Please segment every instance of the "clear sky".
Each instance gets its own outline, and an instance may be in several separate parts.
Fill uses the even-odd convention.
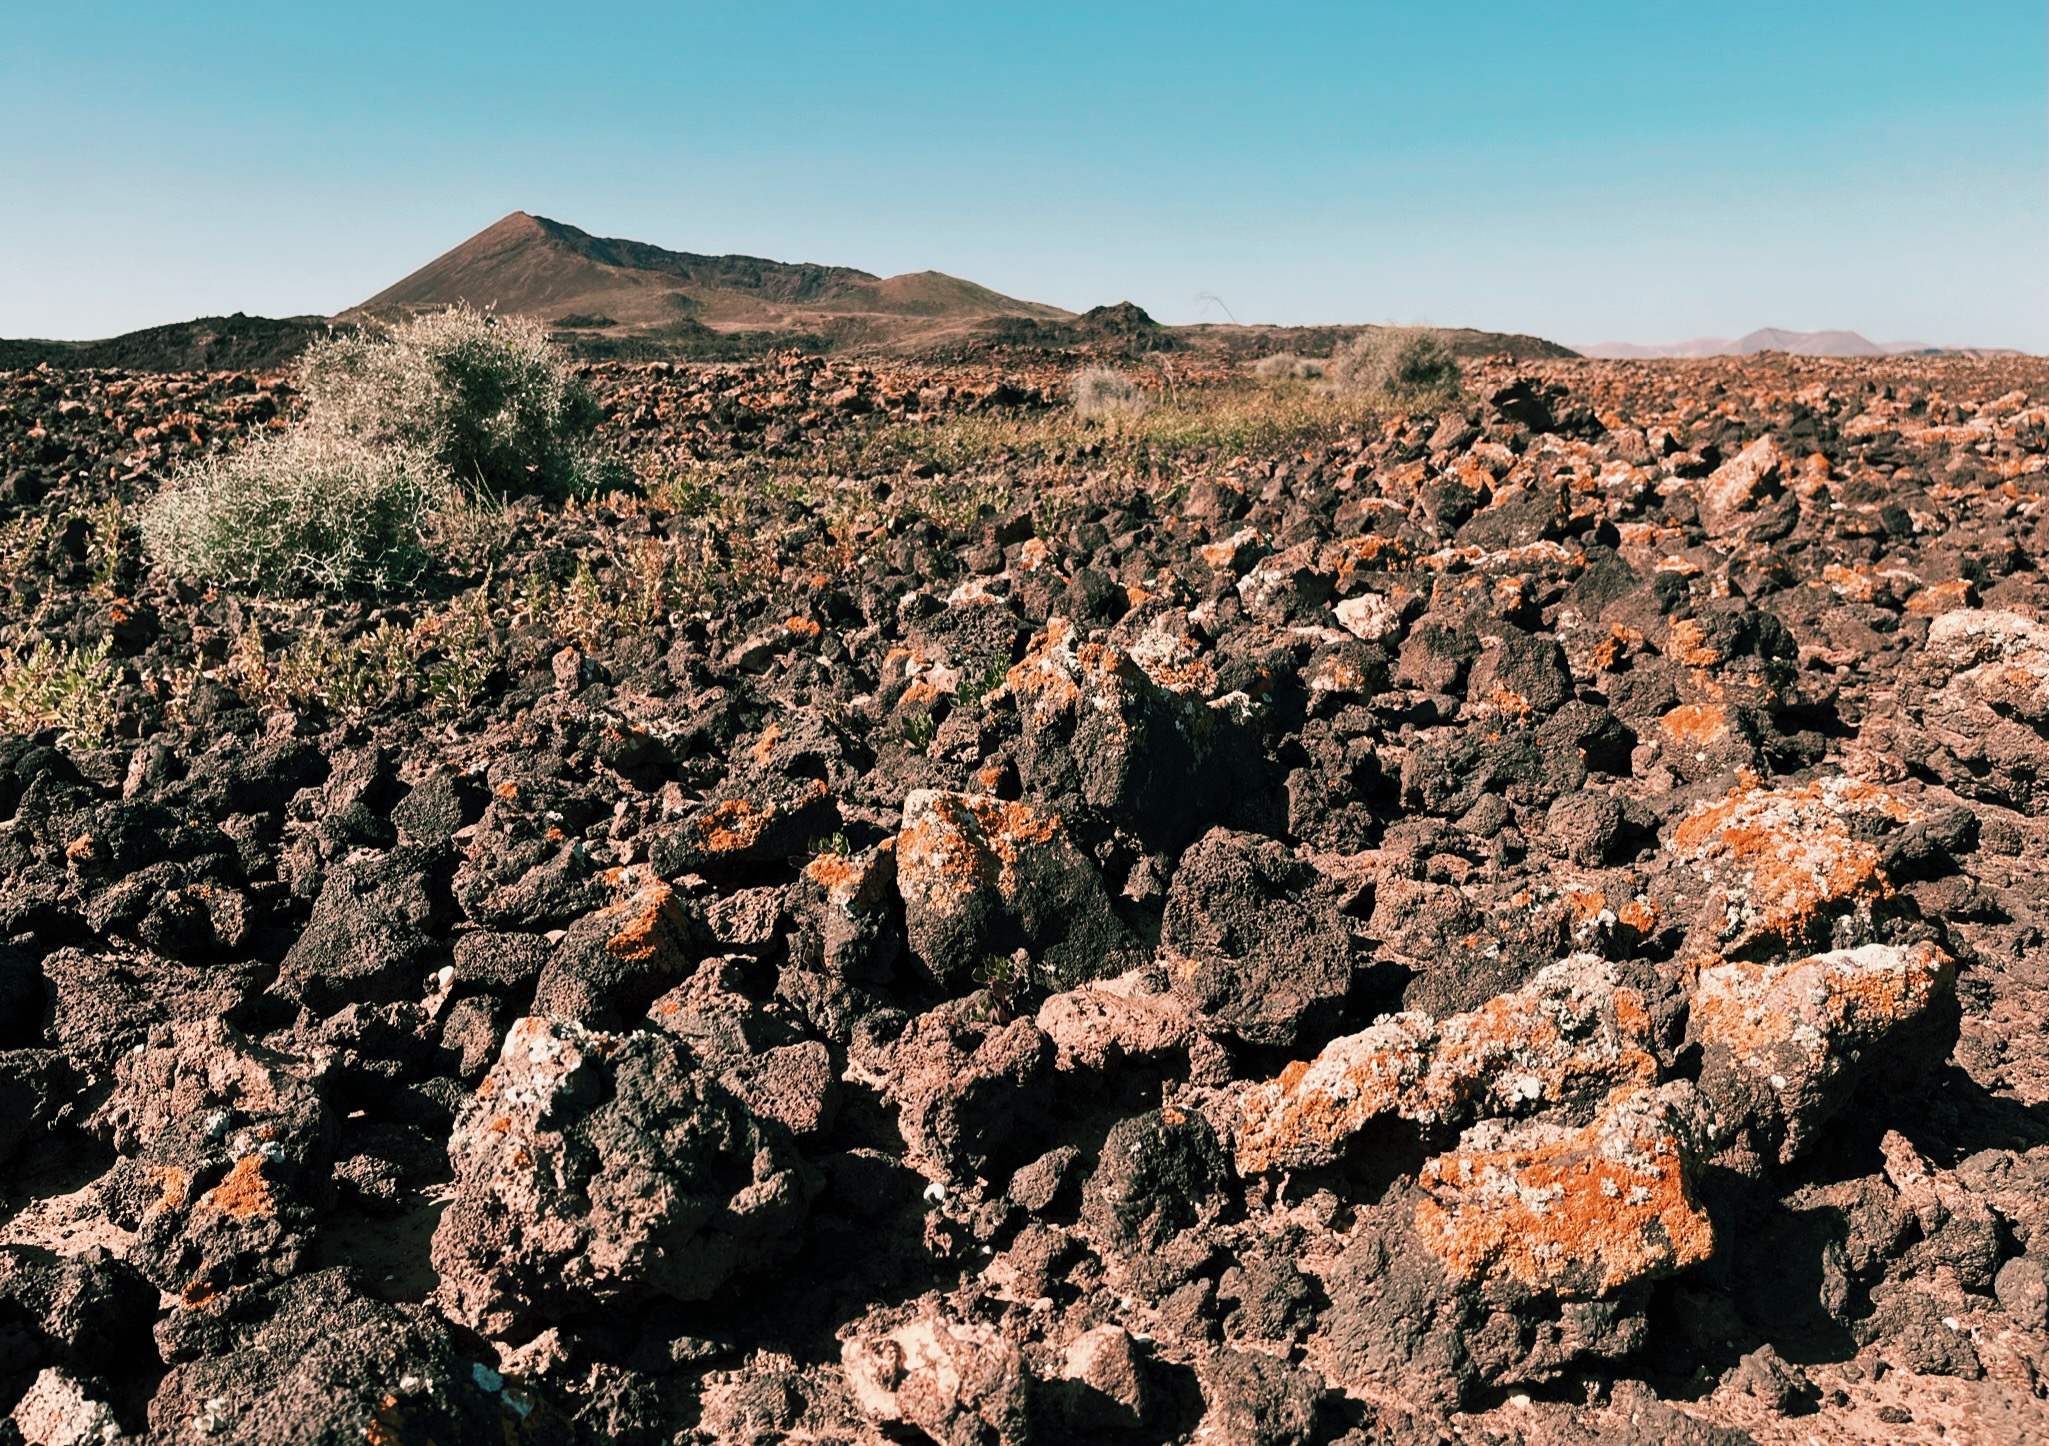
[[[2049,17],[2041,0],[1772,0],[1203,4],[604,3],[115,3],[0,1],[0,336],[90,337],[205,313],[325,313],[356,303],[514,208],[677,249],[846,264],[883,274],[933,268],[1073,310],[1129,297],[1163,320],[1243,321],[1418,321],[1531,332],[1570,342],[1734,336],[1759,326],[1857,329],[1873,339],[2049,348]]]

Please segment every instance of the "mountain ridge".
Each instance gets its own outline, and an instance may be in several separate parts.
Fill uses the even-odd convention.
[[[750,333],[901,346],[937,342],[1005,318],[1049,322],[1070,322],[1074,314],[1046,304],[1011,298],[976,283],[931,270],[884,277],[852,267],[675,251],[645,242],[595,235],[563,222],[517,210],[341,315],[339,319],[384,318],[462,303],[528,314],[574,334],[580,346],[683,345]]]

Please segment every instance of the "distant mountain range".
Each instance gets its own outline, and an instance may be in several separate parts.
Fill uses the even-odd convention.
[[[770,348],[978,356],[992,346],[1130,354],[1195,349],[1235,359],[1280,350],[1323,356],[1369,327],[1163,326],[1128,301],[1080,313],[1017,298],[933,270],[883,277],[849,267],[673,251],[643,242],[596,236],[570,225],[517,210],[377,294],[331,318],[211,317],[159,326],[100,341],[0,340],[0,369],[38,365],[179,371],[286,365],[311,339],[328,331],[463,304],[539,319],[566,349],[587,359],[715,359],[757,356]],[[1597,358],[1705,357],[1779,351],[1818,356],[1873,356],[1943,350],[1916,342],[1876,344],[1848,331],[1804,333],[1764,328],[1735,341],[1707,338],[1662,347],[1609,342],[1577,349]],[[1521,360],[1572,356],[1574,351],[1540,338],[1461,329],[1443,333],[1459,356],[1507,354]]]
[[[1613,341],[1575,347],[1582,355],[1593,358],[1636,359],[1737,356],[1769,351],[1816,357],[1864,357],[1951,352],[1986,353],[1996,349],[1940,347],[1917,341],[1874,343],[1854,331],[1795,332],[1776,328],[1762,328],[1737,339],[1703,338],[1667,345],[1643,345]]]

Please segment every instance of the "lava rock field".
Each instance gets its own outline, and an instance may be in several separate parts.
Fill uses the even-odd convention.
[[[1312,441],[1137,458],[1105,427],[1024,456],[1003,429],[1057,426],[1065,364],[869,365],[786,356],[738,366],[594,366],[608,440],[646,484],[587,504],[511,506],[481,568],[416,598],[271,603],[163,580],[135,553],[131,510],[177,461],[287,423],[295,400],[277,375],[0,372],[0,555],[10,646],[1,671],[0,978],[0,1440],[329,1443],[751,1442],[1682,1443],[2049,1440],[2049,380],[2032,358],[1475,363],[1463,403]],[[867,446],[889,430],[985,439],[966,463]],[[35,712],[59,685],[91,692],[90,727]],[[1174,387],[1243,385],[1184,361]]]

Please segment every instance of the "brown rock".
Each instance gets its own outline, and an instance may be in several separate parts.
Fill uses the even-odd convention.
[[[1841,1106],[1869,1066],[1888,1057],[1904,1066],[1907,1045],[1941,1022],[1940,1006],[1954,998],[1955,970],[1948,956],[1932,947],[1870,944],[1785,963],[1721,962],[1702,968],[1690,1010],[1689,1033],[1703,1048],[1702,1088],[1726,1127],[1750,1126],[1765,1133],[1782,1161],[1790,1161],[1809,1145],[1815,1129]],[[1939,1058],[1944,1049],[1939,1045],[1928,1052]]]

